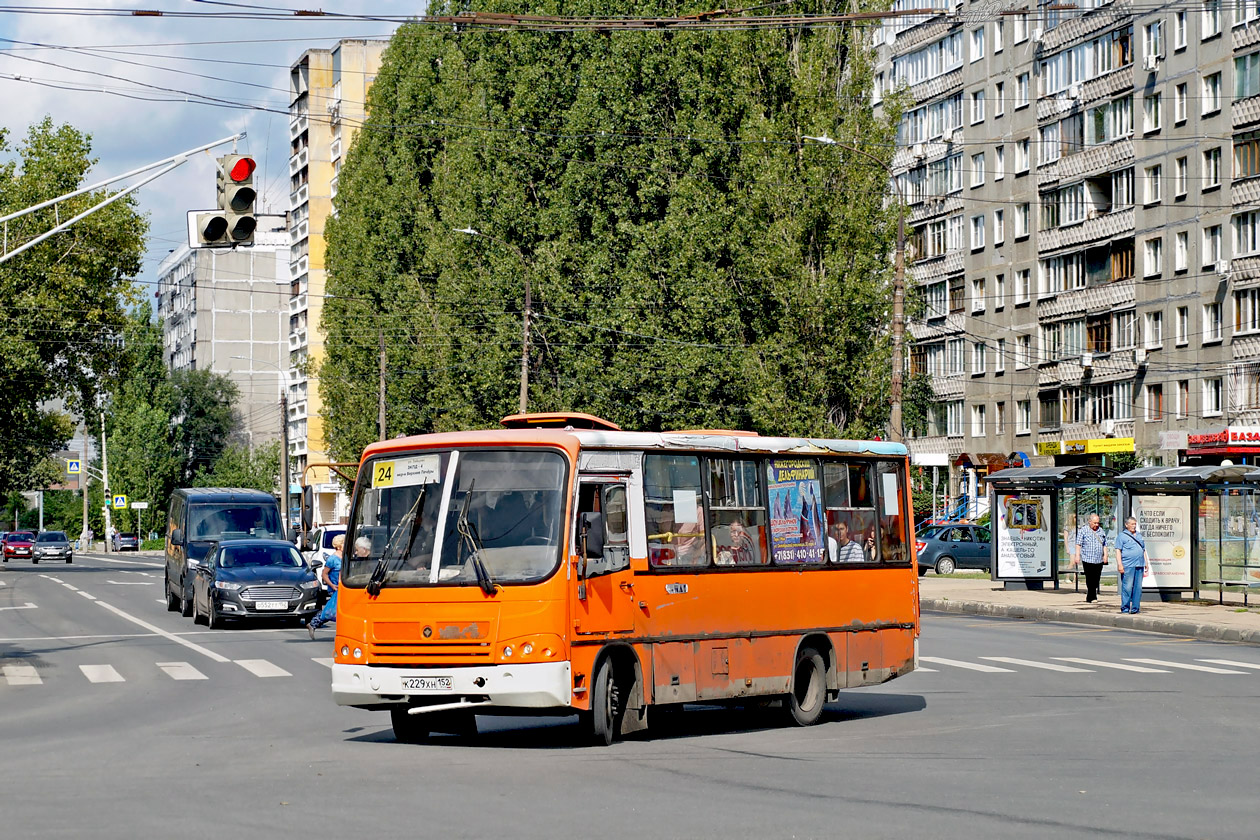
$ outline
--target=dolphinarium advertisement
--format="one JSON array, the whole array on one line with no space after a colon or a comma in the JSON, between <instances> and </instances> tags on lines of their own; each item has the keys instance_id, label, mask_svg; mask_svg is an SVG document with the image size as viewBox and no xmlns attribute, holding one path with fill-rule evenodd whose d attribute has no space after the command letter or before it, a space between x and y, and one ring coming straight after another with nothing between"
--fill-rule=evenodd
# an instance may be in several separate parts
<instances>
[{"instance_id":1,"label":"dolphinarium advertisement","mask_svg":"<svg viewBox=\"0 0 1260 840\"><path fill-rule=\"evenodd\" d=\"M1046 494L995 494L992 508L995 512L997 550L995 576L996 580L1052 579L1051 557L1053 546L1050 521L1050 496Z\"/></svg>"},{"instance_id":2,"label":"dolphinarium advertisement","mask_svg":"<svg viewBox=\"0 0 1260 840\"><path fill-rule=\"evenodd\" d=\"M767 463L771 527L771 552L775 563L824 563L826 556L824 513L818 465L813 461L802 459L772 459Z\"/></svg>"}]
</instances>

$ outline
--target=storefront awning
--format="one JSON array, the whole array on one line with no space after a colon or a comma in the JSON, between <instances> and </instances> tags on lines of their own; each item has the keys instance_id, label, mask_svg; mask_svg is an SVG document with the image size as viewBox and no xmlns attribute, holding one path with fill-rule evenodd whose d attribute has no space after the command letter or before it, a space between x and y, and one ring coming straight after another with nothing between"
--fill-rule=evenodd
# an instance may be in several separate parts
<instances>
[{"instance_id":1,"label":"storefront awning","mask_svg":"<svg viewBox=\"0 0 1260 840\"><path fill-rule=\"evenodd\" d=\"M1117 475L1118 471L1112 468L1094 465L1076 465L1078 466L1013 468L999 471L989 475L988 480L991 484L1001 486L1054 486L1066 484L1086 484L1110 481Z\"/></svg>"},{"instance_id":2,"label":"storefront awning","mask_svg":"<svg viewBox=\"0 0 1260 840\"><path fill-rule=\"evenodd\" d=\"M1216 465L1165 467L1145 467L1129 471L1115 477L1115 481L1123 484L1160 485L1212 484L1252 482L1260 483L1260 471L1255 466L1241 465L1220 466Z\"/></svg>"}]
</instances>

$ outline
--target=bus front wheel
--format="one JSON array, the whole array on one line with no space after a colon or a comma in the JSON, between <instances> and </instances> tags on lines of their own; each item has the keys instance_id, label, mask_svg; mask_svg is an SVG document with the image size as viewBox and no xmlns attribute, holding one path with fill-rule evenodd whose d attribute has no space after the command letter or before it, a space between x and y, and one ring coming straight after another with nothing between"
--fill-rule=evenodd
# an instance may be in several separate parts
<instances>
[{"instance_id":1,"label":"bus front wheel","mask_svg":"<svg viewBox=\"0 0 1260 840\"><path fill-rule=\"evenodd\" d=\"M401 743L415 744L427 741L430 733L430 727L425 715L412 715L408 713L409 706L396 706L390 710L392 725L396 740Z\"/></svg>"},{"instance_id":2,"label":"bus front wheel","mask_svg":"<svg viewBox=\"0 0 1260 840\"><path fill-rule=\"evenodd\" d=\"M824 657L813 648L805 647L799 651L794 671L791 691L788 696L786 705L792 719L797 725L808 726L816 724L822 716L826 699L826 670Z\"/></svg>"},{"instance_id":3,"label":"bus front wheel","mask_svg":"<svg viewBox=\"0 0 1260 840\"><path fill-rule=\"evenodd\" d=\"M611 745L617 734L620 712L620 699L612 657L608 656L603 659L597 669L594 681L590 716L591 730L594 742L606 746Z\"/></svg>"}]
</instances>

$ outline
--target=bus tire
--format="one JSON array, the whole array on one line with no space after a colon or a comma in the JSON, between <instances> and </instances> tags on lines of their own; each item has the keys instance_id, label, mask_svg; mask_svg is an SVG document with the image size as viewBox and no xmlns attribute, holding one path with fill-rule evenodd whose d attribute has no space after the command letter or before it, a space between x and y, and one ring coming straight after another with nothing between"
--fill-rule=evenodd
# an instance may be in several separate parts
<instances>
[{"instance_id":1,"label":"bus tire","mask_svg":"<svg viewBox=\"0 0 1260 840\"><path fill-rule=\"evenodd\" d=\"M591 715L591 734L595 744L607 746L612 744L617 734L620 713L618 708L619 704L618 688L615 678L615 670L611 656L605 656L598 666L593 684Z\"/></svg>"},{"instance_id":2,"label":"bus tire","mask_svg":"<svg viewBox=\"0 0 1260 840\"><path fill-rule=\"evenodd\" d=\"M827 688L825 660L819 652L811 647L804 647L798 652L790 691L785 705L794 723L800 726L810 726L819 722L825 707Z\"/></svg>"},{"instance_id":3,"label":"bus tire","mask_svg":"<svg viewBox=\"0 0 1260 840\"><path fill-rule=\"evenodd\" d=\"M425 715L409 715L409 706L394 706L390 711L392 726L396 741L400 743L415 744L427 742L431 731Z\"/></svg>"}]
</instances>

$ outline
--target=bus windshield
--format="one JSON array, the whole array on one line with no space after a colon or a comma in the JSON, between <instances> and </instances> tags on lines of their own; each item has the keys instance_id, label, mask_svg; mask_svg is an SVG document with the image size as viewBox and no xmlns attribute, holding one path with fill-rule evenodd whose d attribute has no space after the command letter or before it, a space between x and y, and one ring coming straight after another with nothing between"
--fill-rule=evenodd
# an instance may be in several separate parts
<instances>
[{"instance_id":1,"label":"bus windshield","mask_svg":"<svg viewBox=\"0 0 1260 840\"><path fill-rule=\"evenodd\" d=\"M436 585L483 585L487 574L492 585L534 582L549 576L560 562L566 462L560 451L480 450L435 451L413 454L390 454L366 462L359 475L346 547L342 581L348 586L365 586L371 580L382 587L410 587Z\"/></svg>"}]
</instances>

